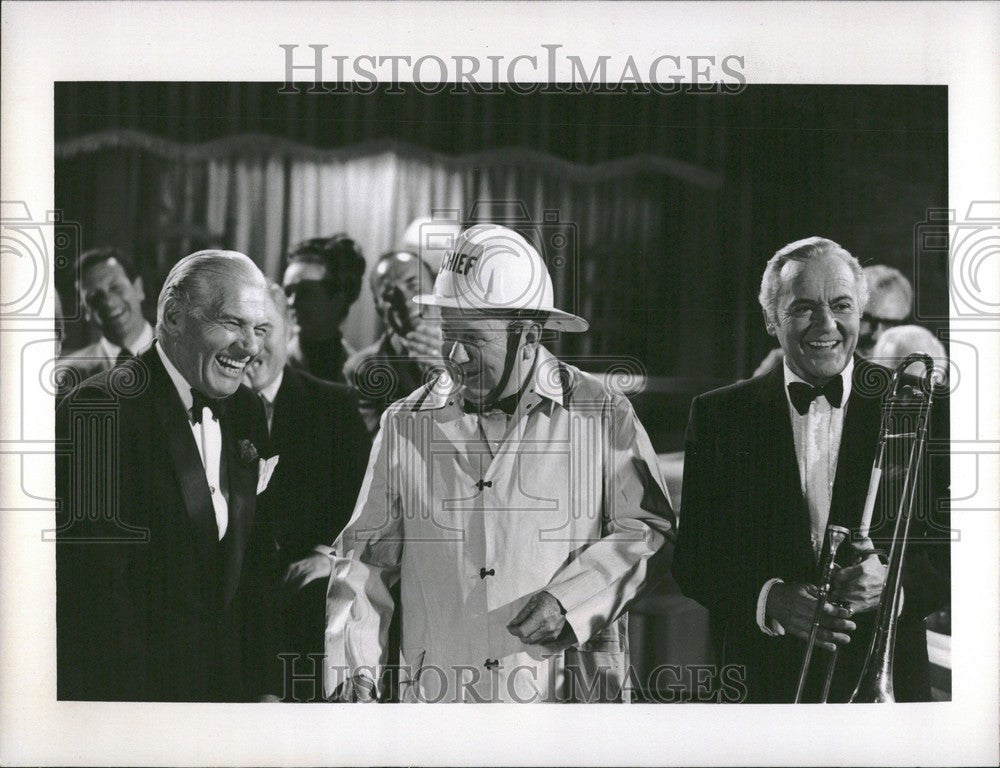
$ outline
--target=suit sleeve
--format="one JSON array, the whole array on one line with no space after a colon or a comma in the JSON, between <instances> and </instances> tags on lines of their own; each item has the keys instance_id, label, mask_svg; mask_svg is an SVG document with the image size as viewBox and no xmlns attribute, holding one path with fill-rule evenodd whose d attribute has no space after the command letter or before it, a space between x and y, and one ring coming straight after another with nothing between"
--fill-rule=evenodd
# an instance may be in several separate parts
<instances>
[{"instance_id":1,"label":"suit sleeve","mask_svg":"<svg viewBox=\"0 0 1000 768\"><path fill-rule=\"evenodd\" d=\"M610 423L605 450L603 478L604 487L603 536L584 548L577 557L557 572L545 589L560 602L578 643L583 643L624 613L630 601L648 584L668 571L674 536L674 516L653 448L645 431L626 398L620 397L612 402L608 418Z\"/></svg>"},{"instance_id":2,"label":"suit sleeve","mask_svg":"<svg viewBox=\"0 0 1000 768\"><path fill-rule=\"evenodd\" d=\"M314 543L321 546L317 549L322 551L339 536L346 526L355 507L365 474L371 445L369 434L356 407L357 402L354 393L340 386L331 396L332 422L335 432L334 443L335 447L330 456L335 465L330 469L331 476L340 480L335 489L335 503L327 510L328 515L322 522L322 529L314 532Z\"/></svg>"},{"instance_id":3,"label":"suit sleeve","mask_svg":"<svg viewBox=\"0 0 1000 768\"><path fill-rule=\"evenodd\" d=\"M399 475L395 445L396 434L391 424L391 410L382 417L382 425L371 451L370 458L352 518L333 546L332 572L328 587L325 644L324 688L327 697L332 696L344 681L356 675L362 675L377 681L380 676L378 670L386 663L388 630L394 607L390 589L399 579L403 542L401 499L397 484Z\"/></svg>"},{"instance_id":4,"label":"suit sleeve","mask_svg":"<svg viewBox=\"0 0 1000 768\"><path fill-rule=\"evenodd\" d=\"M118 451L118 442L106 442L107 434L114 434L119 442L122 438L121 424L109 432L102 416L108 414L109 396L94 386L74 389L60 404L56 411L57 587L57 674L58 698L65 700L120 700L138 697L144 689L142 649L133 642L141 619L126 583L128 544L118 544L121 500L131 498L131 476L121 463L113 477L102 470ZM98 406L92 418L87 404L92 402ZM108 476L116 486L117 496L112 496ZM119 508L111 507L111 499L118 499Z\"/></svg>"},{"instance_id":5,"label":"suit sleeve","mask_svg":"<svg viewBox=\"0 0 1000 768\"><path fill-rule=\"evenodd\" d=\"M720 590L714 565L720 562L721 551L718 537L713 530L712 510L716 505L712 497L711 448L707 437L711 434L703 423L701 398L695 398L691 407L685 437L685 453L682 486L683 491L676 552L673 563L672 574L685 595L695 600L710 609L718 604Z\"/></svg>"}]
</instances>

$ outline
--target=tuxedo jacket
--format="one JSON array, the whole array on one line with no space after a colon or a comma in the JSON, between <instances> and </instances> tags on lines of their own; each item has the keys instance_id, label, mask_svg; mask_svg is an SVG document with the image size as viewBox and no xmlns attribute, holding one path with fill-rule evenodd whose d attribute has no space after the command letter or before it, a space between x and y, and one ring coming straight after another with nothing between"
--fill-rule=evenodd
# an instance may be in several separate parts
<instances>
[{"instance_id":1,"label":"tuxedo jacket","mask_svg":"<svg viewBox=\"0 0 1000 768\"><path fill-rule=\"evenodd\" d=\"M763 583L777 576L788 582L816 583L818 567L811 546L809 512L801 488L782 365L767 374L698 396L693 402L687 429L682 504L673 574L684 593L707 607L718 665L737 665L727 673L741 675L746 686L745 700L756 702L792 702L806 643L790 635L771 637L762 632L756 622L756 604ZM947 516L942 497L947 498L948 461L939 451L925 459L917 508L913 515L903 574L904 599L895 651L894 683L897 700L929 700L926 640L922 619L948 602L950 595L950 567ZM886 393L891 372L856 357L852 389L846 409L828 523L857 530L863 509L879 432L882 396ZM875 611L852 617L859 626L838 659L830 701L848 700L866 656ZM888 500L879 498L870 534L875 546L887 550L892 525L882 521ZM939 403L929 439L939 445L947 439L947 412ZM821 651L811 667L816 671L808 691L814 692L824 665ZM848 559L850 547L843 546L837 558L842 565Z\"/></svg>"},{"instance_id":2,"label":"tuxedo jacket","mask_svg":"<svg viewBox=\"0 0 1000 768\"><path fill-rule=\"evenodd\" d=\"M280 458L262 501L271 508L276 527L276 544L284 565L307 556L318 545L330 546L350 519L364 476L371 443L358 412L356 400L346 386L323 380L287 365L275 400L271 432L271 448Z\"/></svg>"},{"instance_id":3,"label":"tuxedo jacket","mask_svg":"<svg viewBox=\"0 0 1000 768\"><path fill-rule=\"evenodd\" d=\"M228 529L220 542L209 488L186 410L154 347L140 356L88 380L69 393L57 408L57 495L59 502L57 541L57 598L58 692L61 699L114 700L219 701L253 700L263 693L278 693L273 662L276 608L273 593L276 569L272 527L257 510L258 456L268 456L266 419L259 399L243 386L226 401L222 419L222 469L228 489Z\"/></svg>"}]
</instances>

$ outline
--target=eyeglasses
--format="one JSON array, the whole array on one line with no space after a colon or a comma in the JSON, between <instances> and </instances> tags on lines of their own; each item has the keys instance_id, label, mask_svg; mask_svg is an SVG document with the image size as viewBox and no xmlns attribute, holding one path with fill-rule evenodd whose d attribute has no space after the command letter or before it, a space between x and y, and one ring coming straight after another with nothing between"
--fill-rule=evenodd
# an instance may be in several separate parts
<instances>
[{"instance_id":1,"label":"eyeglasses","mask_svg":"<svg viewBox=\"0 0 1000 768\"><path fill-rule=\"evenodd\" d=\"M861 321L874 326L894 327L902 325L906 323L906 319L893 319L881 317L866 312L862 314Z\"/></svg>"}]
</instances>

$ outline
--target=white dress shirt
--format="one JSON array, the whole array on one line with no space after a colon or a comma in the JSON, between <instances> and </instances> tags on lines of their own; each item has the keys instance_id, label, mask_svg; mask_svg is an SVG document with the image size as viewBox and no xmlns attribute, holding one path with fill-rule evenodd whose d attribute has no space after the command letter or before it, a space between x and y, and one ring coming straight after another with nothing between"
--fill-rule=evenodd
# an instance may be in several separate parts
<instances>
[{"instance_id":1,"label":"white dress shirt","mask_svg":"<svg viewBox=\"0 0 1000 768\"><path fill-rule=\"evenodd\" d=\"M222 445L221 425L210 409L204 407L200 423L189 423L203 465L215 514L219 541L224 537L228 526L228 503L222 481L221 465ZM180 397L185 409L189 415L193 405L192 388L165 354L158 343L155 348Z\"/></svg>"},{"instance_id":2,"label":"white dress shirt","mask_svg":"<svg viewBox=\"0 0 1000 768\"><path fill-rule=\"evenodd\" d=\"M845 415L851 393L854 362L852 357L842 372L843 394L840 407L833 407L824 396L815 397L805 414L799 414L788 395L788 383L805 381L791 370L786 359L784 363L784 391L791 424L802 492L807 504L814 558L818 559L821 552L830 509ZM784 630L778 622L765 620L766 601L771 587L783 580L775 578L765 583L760 592L757 605L757 622L762 631L771 635L783 634Z\"/></svg>"},{"instance_id":3,"label":"white dress shirt","mask_svg":"<svg viewBox=\"0 0 1000 768\"><path fill-rule=\"evenodd\" d=\"M133 344L128 347L128 351L134 356L138 356L144 352L152 345L154 338L153 328L146 321L142 331ZM123 348L113 343L104 336L101 336L99 343L102 351L113 366L118 360L117 359Z\"/></svg>"}]
</instances>

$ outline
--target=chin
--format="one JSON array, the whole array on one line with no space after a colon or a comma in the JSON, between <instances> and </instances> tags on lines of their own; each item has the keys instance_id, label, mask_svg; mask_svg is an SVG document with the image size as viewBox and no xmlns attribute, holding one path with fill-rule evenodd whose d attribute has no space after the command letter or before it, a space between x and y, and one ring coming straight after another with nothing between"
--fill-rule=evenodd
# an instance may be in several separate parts
<instances>
[{"instance_id":1,"label":"chin","mask_svg":"<svg viewBox=\"0 0 1000 768\"><path fill-rule=\"evenodd\" d=\"M232 380L226 379L213 379L208 382L211 391L204 393L208 396L218 398L226 397L233 394L239 387L241 383L242 377L241 378Z\"/></svg>"}]
</instances>

